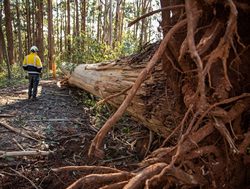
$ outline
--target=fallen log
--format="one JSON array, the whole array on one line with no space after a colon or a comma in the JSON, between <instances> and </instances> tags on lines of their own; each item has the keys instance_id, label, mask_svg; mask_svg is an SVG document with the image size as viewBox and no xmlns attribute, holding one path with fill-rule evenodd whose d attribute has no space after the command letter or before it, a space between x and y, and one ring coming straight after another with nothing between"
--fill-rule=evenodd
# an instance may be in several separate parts
<instances>
[{"instance_id":1,"label":"fallen log","mask_svg":"<svg viewBox=\"0 0 250 189\"><path fill-rule=\"evenodd\" d=\"M110 104L116 107L119 107L125 98L134 82L139 74L145 67L155 49L159 45L151 45L142 53L134 57L130 57L122 61L109 62L94 64L82 64L77 66L70 75L68 79L69 84L83 89L103 99L101 102L106 101ZM180 119L180 113L176 106L176 102L178 97L167 83L168 76L166 74L163 69L162 63L158 61L158 64L153 71L151 75L148 75L145 81L140 88L127 109L127 112L151 130L159 134L164 137L167 137ZM66 66L62 66L63 73L66 69ZM144 55L143 62L141 56Z\"/></svg>"}]
</instances>

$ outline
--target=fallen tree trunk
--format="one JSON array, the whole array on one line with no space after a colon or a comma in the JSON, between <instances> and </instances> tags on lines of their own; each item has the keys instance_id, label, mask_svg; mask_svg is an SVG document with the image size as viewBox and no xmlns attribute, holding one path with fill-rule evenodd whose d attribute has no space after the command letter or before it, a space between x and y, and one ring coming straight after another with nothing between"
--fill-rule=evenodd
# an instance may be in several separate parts
<instances>
[{"instance_id":1,"label":"fallen tree trunk","mask_svg":"<svg viewBox=\"0 0 250 189\"><path fill-rule=\"evenodd\" d=\"M246 27L250 17L249 2L244 0L236 1L231 0L225 1L177 1L173 3L161 0L163 8L173 4L179 7L181 2L185 4L185 9L162 13L163 20L161 24L164 34L164 38L158 48L152 56L145 57L145 52L126 59L108 64L88 65L81 65L76 68L69 79L70 83L83 88L96 95L106 98L111 95L117 98L108 98L110 103L119 107L117 111L109 118L93 140L88 154L103 158L101 143L105 135L121 116L125 109L151 129L162 135L166 138L161 147L154 151L140 163L140 168L133 171L133 177L126 180L122 179L108 186L103 178L102 188L153 188L195 188L199 187L206 188L232 188L249 186L249 158L250 130L249 126L250 90L249 84L250 78L249 72L250 66L248 58L250 53L249 27ZM74 189L84 187L83 181L95 175L91 174L76 180L72 185ZM131 90L118 97L114 95L129 88L133 82ZM92 82L87 81L81 81L87 74L91 74ZM114 174L102 174L106 179ZM125 100L121 103L117 103L120 98ZM170 136L165 130L172 130ZM156 64L161 56L161 61ZM144 73L148 74L146 79Z\"/></svg>"},{"instance_id":2,"label":"fallen tree trunk","mask_svg":"<svg viewBox=\"0 0 250 189\"><path fill-rule=\"evenodd\" d=\"M115 107L119 107L139 74L145 66L152 54L158 46L156 44L147 47L145 51L135 57L130 57L121 61L103 63L93 64L81 64L76 67L69 77L68 81L70 85L73 85L83 89L103 99ZM127 109L127 112L150 129L164 137L167 137L179 121L180 117L180 112L177 108L176 104L178 99L176 94L171 90L170 86L167 82L167 76L164 70L161 62L159 62L152 73L153 74L148 75L146 80L138 91ZM67 70L64 66L62 70ZM142 58L139 61L138 57ZM143 63L141 61L143 57Z\"/></svg>"}]
</instances>

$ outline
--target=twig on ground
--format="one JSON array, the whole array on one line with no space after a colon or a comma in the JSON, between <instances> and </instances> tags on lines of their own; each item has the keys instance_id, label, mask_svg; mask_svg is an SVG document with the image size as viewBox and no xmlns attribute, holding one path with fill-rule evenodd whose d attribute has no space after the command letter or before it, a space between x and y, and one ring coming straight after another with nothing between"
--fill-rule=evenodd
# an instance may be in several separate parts
<instances>
[{"instance_id":1,"label":"twig on ground","mask_svg":"<svg viewBox=\"0 0 250 189\"><path fill-rule=\"evenodd\" d=\"M18 171L11 168L9 169L16 173L23 178L29 181L34 188L39 189L41 188L39 187L37 187L35 183L31 180Z\"/></svg>"},{"instance_id":2,"label":"twig on ground","mask_svg":"<svg viewBox=\"0 0 250 189\"><path fill-rule=\"evenodd\" d=\"M15 115L7 114L0 114L0 118L6 118L15 117Z\"/></svg>"},{"instance_id":3,"label":"twig on ground","mask_svg":"<svg viewBox=\"0 0 250 189\"><path fill-rule=\"evenodd\" d=\"M56 172L67 171L88 171L104 173L112 173L123 172L115 168L106 167L102 166L64 166L66 167L61 167L52 169L52 171Z\"/></svg>"},{"instance_id":4,"label":"twig on ground","mask_svg":"<svg viewBox=\"0 0 250 189\"><path fill-rule=\"evenodd\" d=\"M66 121L68 122L73 121L67 118L57 118L55 119L48 119L34 120L28 120L26 121L33 122L59 122Z\"/></svg>"},{"instance_id":5,"label":"twig on ground","mask_svg":"<svg viewBox=\"0 0 250 189\"><path fill-rule=\"evenodd\" d=\"M20 156L32 156L39 155L46 156L54 152L52 151L42 151L39 150L35 151L9 151L11 152L4 151L0 151L0 158Z\"/></svg>"},{"instance_id":6,"label":"twig on ground","mask_svg":"<svg viewBox=\"0 0 250 189\"><path fill-rule=\"evenodd\" d=\"M14 138L12 138L13 140L21 150L25 151L25 149L20 145L22 144L18 143L18 141Z\"/></svg>"},{"instance_id":7,"label":"twig on ground","mask_svg":"<svg viewBox=\"0 0 250 189\"><path fill-rule=\"evenodd\" d=\"M37 141L40 141L32 137L28 134L27 133L26 131L21 130L17 128L15 128L5 123L1 122L0 121L0 125L18 134L24 137Z\"/></svg>"}]
</instances>

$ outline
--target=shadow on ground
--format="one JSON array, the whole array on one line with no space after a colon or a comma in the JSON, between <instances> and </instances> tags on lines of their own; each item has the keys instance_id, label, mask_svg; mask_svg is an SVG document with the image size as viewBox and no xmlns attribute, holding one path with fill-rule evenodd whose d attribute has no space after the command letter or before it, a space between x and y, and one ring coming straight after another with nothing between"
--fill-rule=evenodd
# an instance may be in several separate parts
<instances>
[{"instance_id":1,"label":"shadow on ground","mask_svg":"<svg viewBox=\"0 0 250 189\"><path fill-rule=\"evenodd\" d=\"M31 156L9 157L1 158L0 165L0 188L6 189L9 188L33 188L31 181L36 187L45 189L60 188L65 188L80 176L78 172L62 173L57 175L51 169L63 166L76 165L104 165L126 169L134 168L138 161L138 157L135 152L135 145L138 140L137 134L143 132L147 134L148 130L142 130L137 123L126 118L120 123L123 129L114 129L110 133L105 142L106 150L106 156L104 160L98 160L94 158L89 158L87 154L90 143L97 131L93 122L90 108L85 106L82 102L82 97L77 96L79 91L68 87L60 88L56 85L56 81L41 81L38 96L38 101L27 100L27 86L22 86L14 88L9 88L1 89L0 105L0 115L8 115L14 117L1 117L0 121L9 125L22 131L28 131L44 137L36 140L29 139L0 126L0 151L12 151L33 150L54 151L48 156ZM84 90L79 92L84 93Z\"/></svg>"}]
</instances>

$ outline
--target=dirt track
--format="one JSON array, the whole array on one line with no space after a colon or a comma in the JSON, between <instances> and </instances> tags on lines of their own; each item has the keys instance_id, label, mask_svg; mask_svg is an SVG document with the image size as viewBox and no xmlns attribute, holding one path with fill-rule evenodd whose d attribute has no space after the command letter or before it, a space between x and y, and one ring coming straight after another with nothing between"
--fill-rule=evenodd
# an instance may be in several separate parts
<instances>
[{"instance_id":1,"label":"dirt track","mask_svg":"<svg viewBox=\"0 0 250 189\"><path fill-rule=\"evenodd\" d=\"M0 94L0 116L0 122L19 129L25 133L27 132L37 140L26 138L15 132L12 132L4 127L0 126L0 151L24 151L35 150L52 151L53 153L48 156L31 156L9 157L1 158L0 163L0 188L34 188L31 183L31 180L37 188L66 188L70 183L78 178L79 174L75 172L69 174L63 173L59 175L50 170L53 168L71 165L105 165L127 169L134 166L138 159L136 155L134 146L136 139L133 137L125 141L125 138L132 133L135 138L138 128L133 126L137 123L130 121L130 126L123 125L122 131L118 129L114 130L110 135L111 140L106 140L108 147L106 150L106 160L91 159L87 157L88 148L97 131L95 118L92 115L90 108L84 105L77 94L83 93L71 88L60 88L56 85L56 81L49 80L40 82L38 101L27 100L27 86L22 86L14 88L9 88L1 89ZM118 132L118 134L114 135L114 132ZM4 117L6 116L14 116L12 117Z\"/></svg>"}]
</instances>

